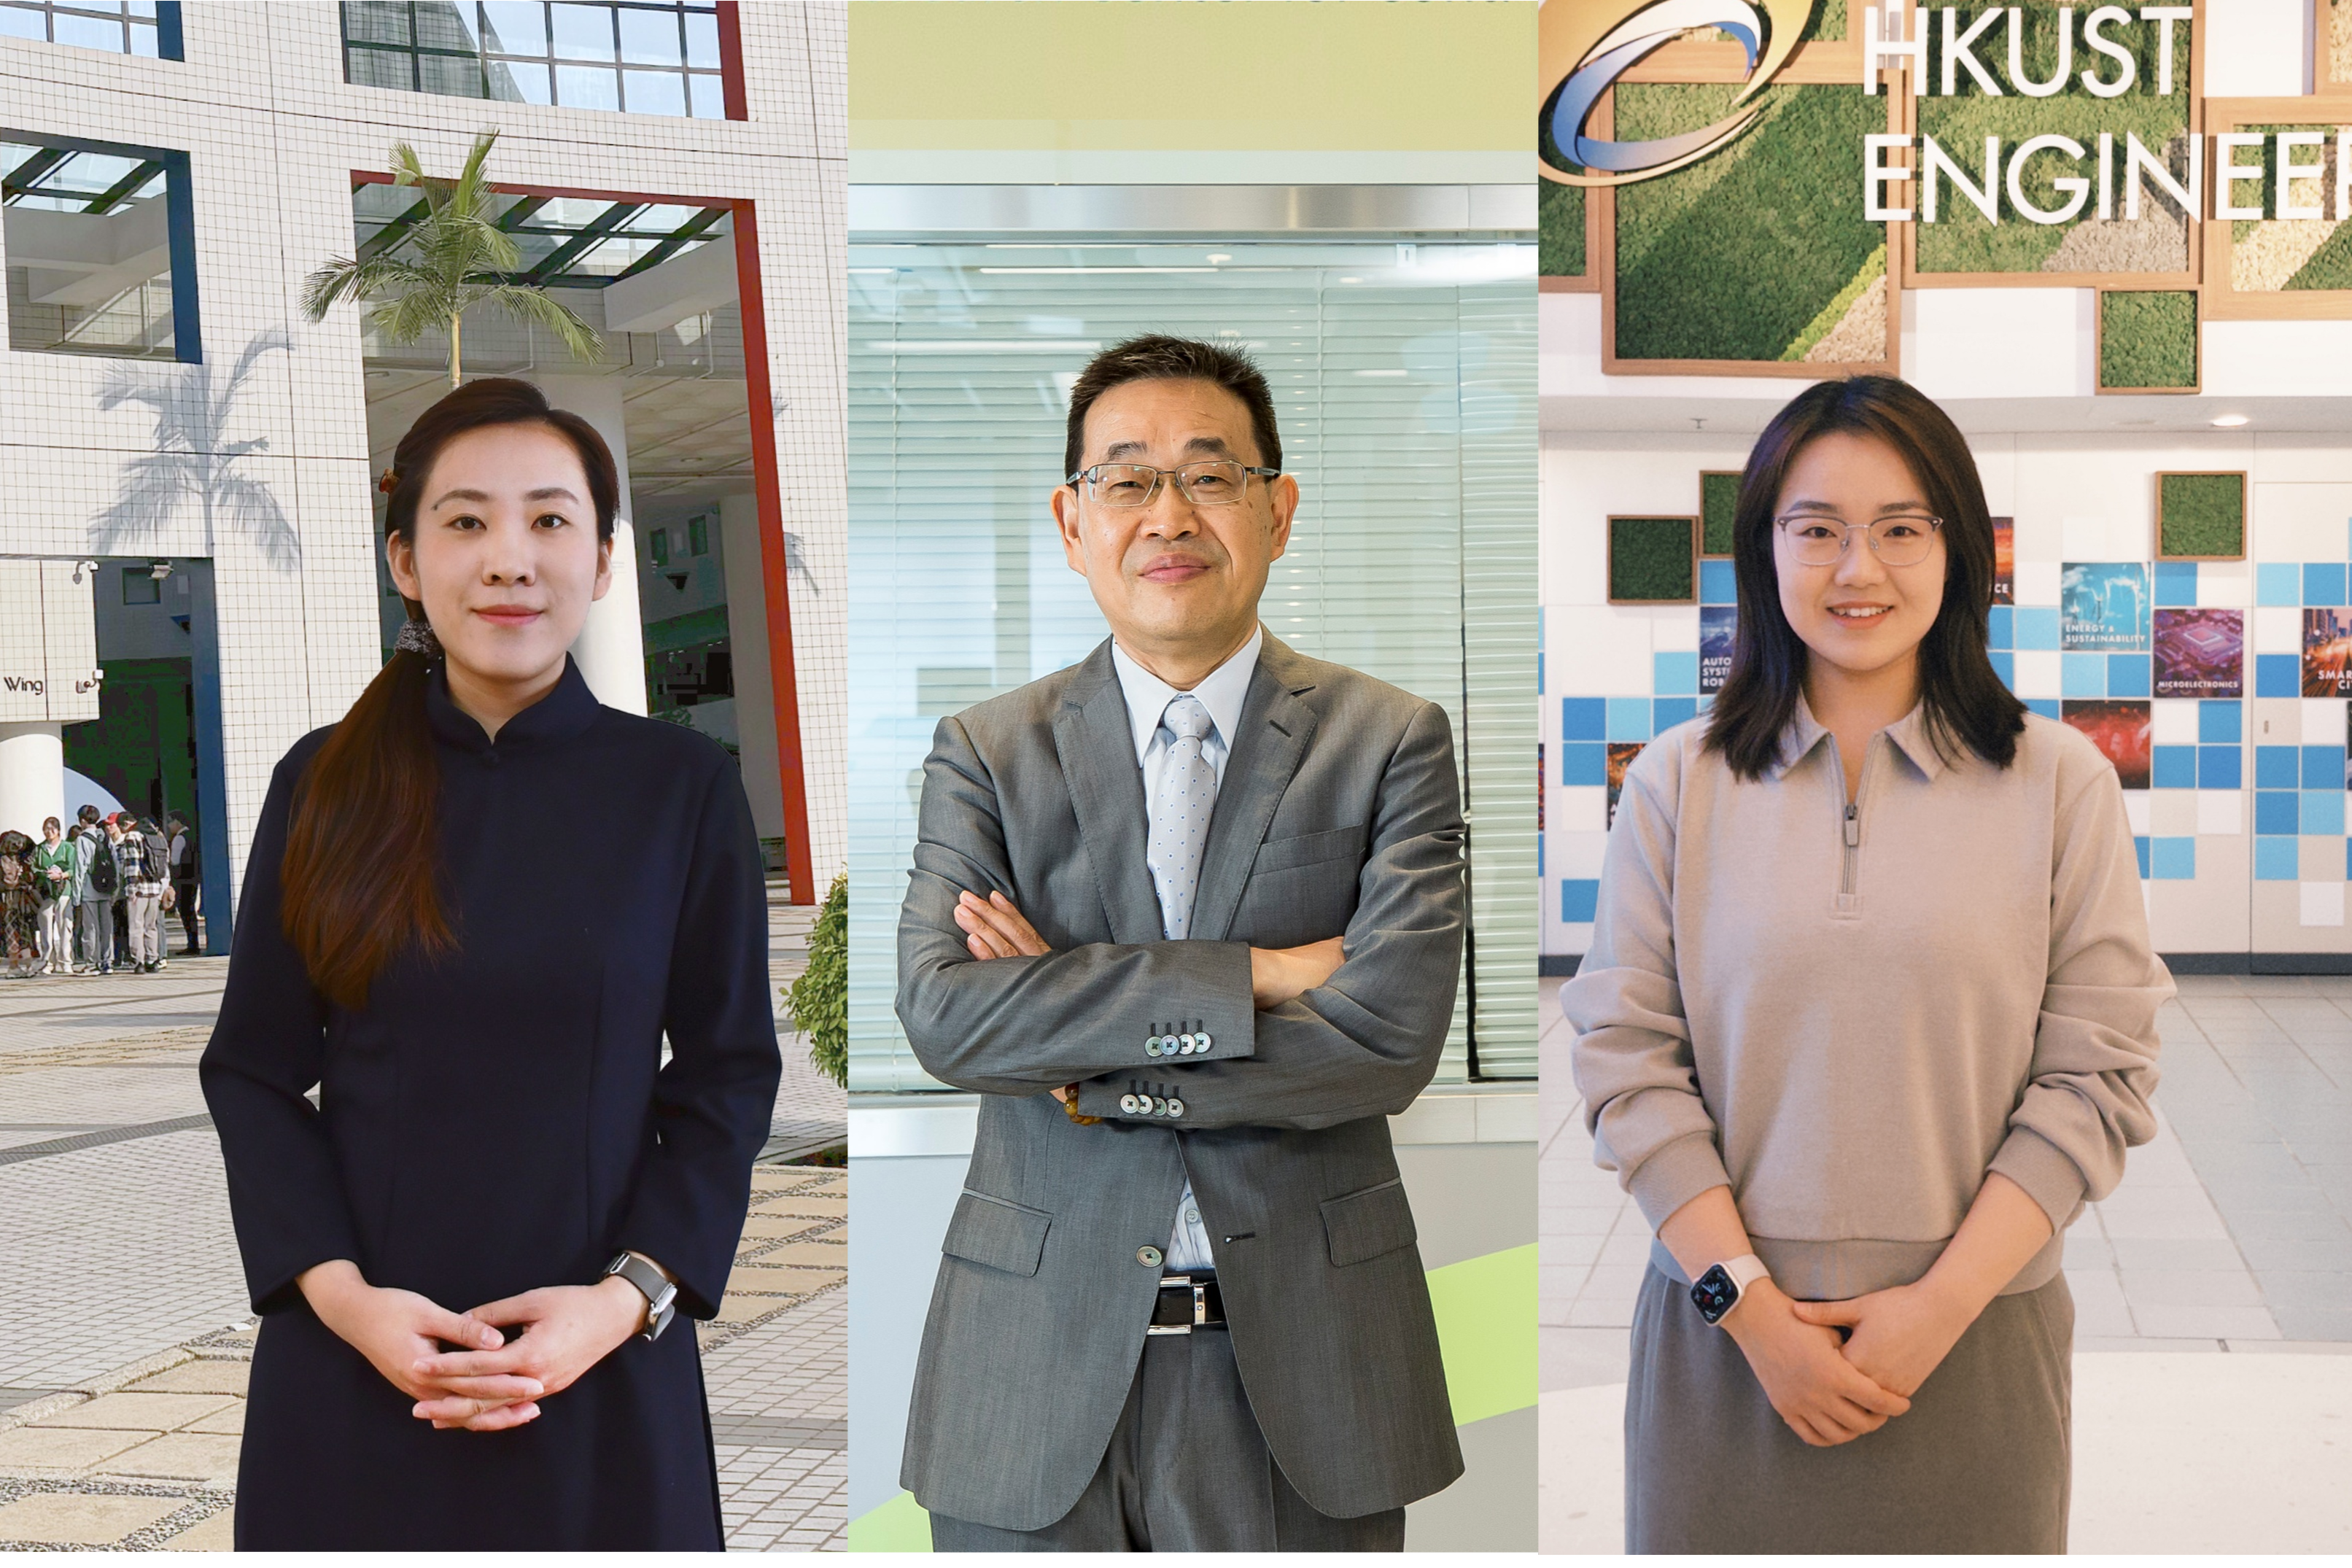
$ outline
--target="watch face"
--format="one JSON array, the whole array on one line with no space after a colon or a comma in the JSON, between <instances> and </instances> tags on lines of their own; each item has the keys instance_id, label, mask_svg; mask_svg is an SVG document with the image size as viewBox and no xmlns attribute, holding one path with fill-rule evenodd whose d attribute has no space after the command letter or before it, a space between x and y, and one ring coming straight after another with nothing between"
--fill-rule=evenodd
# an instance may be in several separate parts
<instances>
[{"instance_id":1,"label":"watch face","mask_svg":"<svg viewBox=\"0 0 2352 1568\"><path fill-rule=\"evenodd\" d=\"M1691 1287L1691 1297L1704 1319L1711 1325L1717 1324L1739 1299L1739 1289L1726 1269L1719 1263L1706 1270Z\"/></svg>"}]
</instances>

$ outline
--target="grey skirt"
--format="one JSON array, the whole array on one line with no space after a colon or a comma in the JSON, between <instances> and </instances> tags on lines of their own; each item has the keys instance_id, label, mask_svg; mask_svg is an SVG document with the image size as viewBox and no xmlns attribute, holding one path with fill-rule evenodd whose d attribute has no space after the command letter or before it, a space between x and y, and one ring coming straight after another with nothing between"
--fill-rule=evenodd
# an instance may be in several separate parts
<instances>
[{"instance_id":1,"label":"grey skirt","mask_svg":"<svg viewBox=\"0 0 2352 1568\"><path fill-rule=\"evenodd\" d=\"M1874 1432L1833 1448L1805 1445L1776 1414L1731 1336L1705 1323L1683 1287L1653 1267L1635 1305L1626 1413L1626 1543L1629 1552L2063 1552L2071 1476L2071 1355L2074 1308L2063 1273L2038 1289L1996 1298L1913 1398L1911 1410Z\"/></svg>"}]
</instances>

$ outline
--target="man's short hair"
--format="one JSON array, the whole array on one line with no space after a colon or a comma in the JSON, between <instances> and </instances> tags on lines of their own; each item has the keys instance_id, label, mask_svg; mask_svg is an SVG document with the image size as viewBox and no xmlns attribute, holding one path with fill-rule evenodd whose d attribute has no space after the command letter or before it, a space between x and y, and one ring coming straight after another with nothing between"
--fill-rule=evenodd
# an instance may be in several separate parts
<instances>
[{"instance_id":1,"label":"man's short hair","mask_svg":"<svg viewBox=\"0 0 2352 1568\"><path fill-rule=\"evenodd\" d=\"M95 804L84 804L78 811L78 819L80 823L89 824L97 822L100 816L100 813Z\"/></svg>"},{"instance_id":2,"label":"man's short hair","mask_svg":"<svg viewBox=\"0 0 2352 1568\"><path fill-rule=\"evenodd\" d=\"M1261 466L1281 468L1282 459L1273 399L1265 377L1245 353L1213 342L1161 334L1150 334L1124 340L1097 354L1081 373L1070 391L1064 475L1078 472L1084 463L1084 419L1088 409L1103 394L1119 385L1145 380L1195 380L1212 383L1238 397L1249 412Z\"/></svg>"}]
</instances>

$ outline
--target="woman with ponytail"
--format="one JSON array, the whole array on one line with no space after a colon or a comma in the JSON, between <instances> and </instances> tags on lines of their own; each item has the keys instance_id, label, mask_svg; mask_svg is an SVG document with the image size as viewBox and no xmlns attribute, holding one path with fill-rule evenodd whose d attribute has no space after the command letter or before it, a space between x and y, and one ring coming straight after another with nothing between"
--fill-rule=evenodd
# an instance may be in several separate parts
<instances>
[{"instance_id":1,"label":"woman with ponytail","mask_svg":"<svg viewBox=\"0 0 2352 1568\"><path fill-rule=\"evenodd\" d=\"M768 990L765 895L759 847L737 773L723 750L689 731L600 707L567 651L610 581L618 480L596 431L523 382L493 378L449 393L408 431L387 478L386 557L409 614L391 659L339 723L304 737L278 766L251 847L220 1019L202 1061L253 1307L260 1316L238 1482L237 1549L711 1549L723 1544L711 1441L692 1325L716 1313L747 1206L750 1167L768 1131L780 1064ZM614 847L593 869L573 850L592 837Z\"/></svg>"}]
</instances>

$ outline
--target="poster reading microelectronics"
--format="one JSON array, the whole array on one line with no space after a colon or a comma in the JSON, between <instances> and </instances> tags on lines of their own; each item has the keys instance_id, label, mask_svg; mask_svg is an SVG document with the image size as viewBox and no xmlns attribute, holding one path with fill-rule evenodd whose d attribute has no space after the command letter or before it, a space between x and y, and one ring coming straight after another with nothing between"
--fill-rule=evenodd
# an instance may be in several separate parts
<instances>
[{"instance_id":1,"label":"poster reading microelectronics","mask_svg":"<svg viewBox=\"0 0 2352 1568\"><path fill-rule=\"evenodd\" d=\"M2062 648L2070 651L2148 651L2150 639L2148 566L2144 563L2065 563L2061 579Z\"/></svg>"},{"instance_id":2,"label":"poster reading microelectronics","mask_svg":"<svg viewBox=\"0 0 2352 1568\"><path fill-rule=\"evenodd\" d=\"M2306 698L2352 696L2352 610L2338 608L2305 608L2304 615L2301 693Z\"/></svg>"},{"instance_id":3,"label":"poster reading microelectronics","mask_svg":"<svg viewBox=\"0 0 2352 1568\"><path fill-rule=\"evenodd\" d=\"M2214 608L2157 608L2153 613L2153 695L2161 698L2239 699L2243 695L2243 614L2241 610Z\"/></svg>"},{"instance_id":4,"label":"poster reading microelectronics","mask_svg":"<svg viewBox=\"0 0 2352 1568\"><path fill-rule=\"evenodd\" d=\"M1737 627L1737 607L1733 605L1706 605L1700 609L1699 686L1702 695L1719 693L1730 669Z\"/></svg>"}]
</instances>

